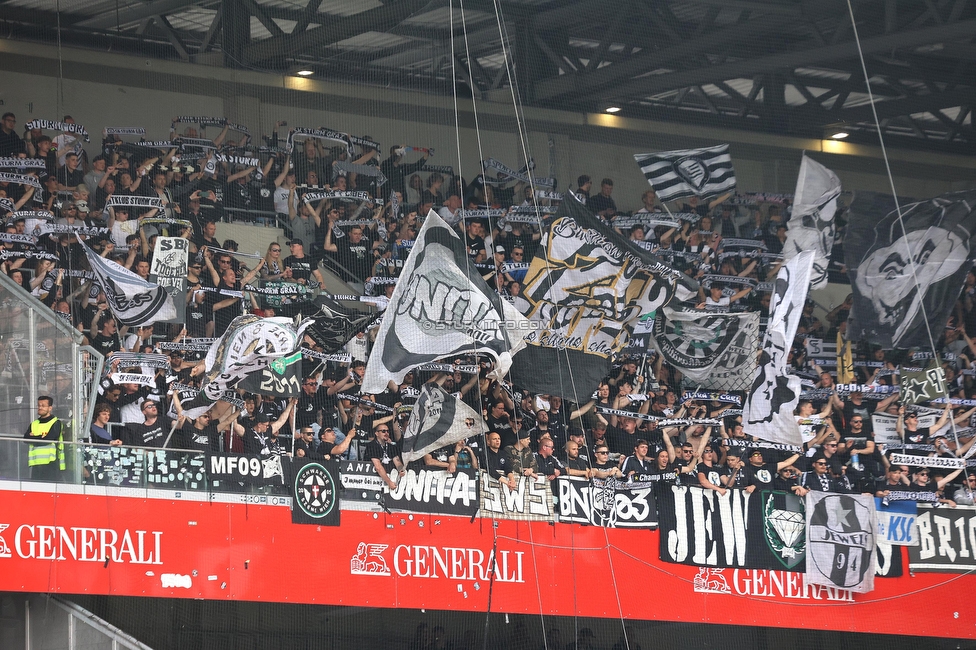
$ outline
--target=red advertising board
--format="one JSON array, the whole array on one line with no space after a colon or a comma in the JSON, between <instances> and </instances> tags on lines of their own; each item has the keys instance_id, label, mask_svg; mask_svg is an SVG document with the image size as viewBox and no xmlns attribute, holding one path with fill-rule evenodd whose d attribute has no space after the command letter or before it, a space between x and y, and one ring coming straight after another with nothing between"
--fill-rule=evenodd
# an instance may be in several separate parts
<instances>
[{"instance_id":1,"label":"red advertising board","mask_svg":"<svg viewBox=\"0 0 976 650\"><path fill-rule=\"evenodd\" d=\"M501 612L718 623L950 637L976 637L976 609L951 605L966 602L976 585L976 575L930 573L876 579L874 592L861 594L804 585L802 575L785 571L714 569L664 563L658 559L659 532L537 522L493 521L449 516L343 511L339 528L292 524L289 508L273 505L6 491L0 507L0 590L15 591L312 603L391 608L485 611L491 594L491 611Z\"/></svg>"}]
</instances>

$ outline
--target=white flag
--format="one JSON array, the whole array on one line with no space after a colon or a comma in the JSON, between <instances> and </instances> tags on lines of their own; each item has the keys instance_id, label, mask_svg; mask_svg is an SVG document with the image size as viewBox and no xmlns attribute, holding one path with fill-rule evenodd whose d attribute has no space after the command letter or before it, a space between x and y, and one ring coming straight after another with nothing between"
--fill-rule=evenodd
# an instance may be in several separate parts
<instances>
[{"instance_id":1,"label":"white flag","mask_svg":"<svg viewBox=\"0 0 976 650\"><path fill-rule=\"evenodd\" d=\"M437 449L485 432L485 422L480 413L435 384L428 383L423 386L421 393L413 408L402 442L402 458L404 463L412 462Z\"/></svg>"},{"instance_id":2,"label":"white flag","mask_svg":"<svg viewBox=\"0 0 976 650\"><path fill-rule=\"evenodd\" d=\"M143 326L175 318L177 312L172 298L164 288L149 282L119 264L101 257L86 245L85 250L91 268L99 282L115 317L120 324L131 326Z\"/></svg>"},{"instance_id":3,"label":"white flag","mask_svg":"<svg viewBox=\"0 0 976 650\"><path fill-rule=\"evenodd\" d=\"M840 181L834 172L804 155L802 159L794 196L794 202L791 217L788 223L787 240L783 250L784 260L789 261L805 249L815 253L810 289L822 289L828 282L827 269L832 249L835 231L834 218L841 189Z\"/></svg>"},{"instance_id":4,"label":"white flag","mask_svg":"<svg viewBox=\"0 0 976 650\"><path fill-rule=\"evenodd\" d=\"M491 378L501 379L510 369L513 354L524 346L522 338L530 329L527 319L489 287L469 258L464 244L456 233L434 212L430 211L407 260L386 311L367 365L362 387L362 393L375 394L386 390L389 380L399 383L410 369L441 358L475 353L491 355L496 363Z\"/></svg>"},{"instance_id":5,"label":"white flag","mask_svg":"<svg viewBox=\"0 0 976 650\"><path fill-rule=\"evenodd\" d=\"M685 197L697 196L705 199L721 195L736 188L736 180L729 151L729 145L725 144L708 148L670 151L633 155L648 181L662 201L669 201Z\"/></svg>"},{"instance_id":6,"label":"white flag","mask_svg":"<svg viewBox=\"0 0 976 650\"><path fill-rule=\"evenodd\" d=\"M771 442L798 445L802 444L801 432L793 414L799 400L802 385L799 376L787 374L788 357L807 295L814 256L813 251L804 251L782 267L778 273L771 302L769 323L762 346L758 370L743 410L743 425L746 433Z\"/></svg>"}]
</instances>

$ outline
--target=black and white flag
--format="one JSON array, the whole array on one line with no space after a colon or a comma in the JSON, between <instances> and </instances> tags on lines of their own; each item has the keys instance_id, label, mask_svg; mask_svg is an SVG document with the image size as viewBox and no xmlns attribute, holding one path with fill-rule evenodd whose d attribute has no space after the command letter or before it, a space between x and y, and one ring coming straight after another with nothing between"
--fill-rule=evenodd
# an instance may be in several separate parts
<instances>
[{"instance_id":1,"label":"black and white flag","mask_svg":"<svg viewBox=\"0 0 976 650\"><path fill-rule=\"evenodd\" d=\"M453 395L434 384L428 383L423 386L419 398L415 404L401 442L403 463L408 463L422 458L428 453L485 432L485 422L479 413Z\"/></svg>"},{"instance_id":2,"label":"black and white flag","mask_svg":"<svg viewBox=\"0 0 976 650\"><path fill-rule=\"evenodd\" d=\"M285 357L272 359L265 368L260 372L248 374L238 385L239 388L248 392L273 397L277 399L284 398L301 397L301 364L302 354L299 350L292 354Z\"/></svg>"},{"instance_id":3,"label":"black and white flag","mask_svg":"<svg viewBox=\"0 0 976 650\"><path fill-rule=\"evenodd\" d=\"M309 314L313 321L306 332L326 354L332 354L343 348L359 331L365 331L376 318L376 314L347 308L336 301L326 296L319 296L315 301L319 311Z\"/></svg>"},{"instance_id":4,"label":"black and white flag","mask_svg":"<svg viewBox=\"0 0 976 650\"><path fill-rule=\"evenodd\" d=\"M841 184L836 174L819 163L804 155L802 159L794 196L794 203L788 226L787 240L783 250L784 259L788 261L804 250L815 251L815 255L811 280L811 290L823 288L828 282L827 269L833 245L835 230L834 218L837 207L837 200L841 192Z\"/></svg>"},{"instance_id":5,"label":"black and white flag","mask_svg":"<svg viewBox=\"0 0 976 650\"><path fill-rule=\"evenodd\" d=\"M443 357L461 354L488 354L494 359L494 369L488 376L501 380L511 367L513 354L523 347L522 336L529 331L529 324L521 314L487 285L468 256L464 241L431 209L419 233L401 274L402 281L397 283L378 332L375 345L370 355L362 387L364 393L378 394L386 390L390 380L400 383L410 369Z\"/></svg>"},{"instance_id":6,"label":"black and white flag","mask_svg":"<svg viewBox=\"0 0 976 650\"><path fill-rule=\"evenodd\" d=\"M807 495L806 511L807 515L807 555L805 583L847 589L857 593L866 593L874 590L876 531L878 527L874 496L837 494L815 491L810 491Z\"/></svg>"},{"instance_id":7,"label":"black and white flag","mask_svg":"<svg viewBox=\"0 0 976 650\"><path fill-rule=\"evenodd\" d=\"M189 253L189 241L183 238L159 236L156 240L149 280L166 290L173 300L176 313L169 322L183 323L185 319L185 314L187 283L187 273Z\"/></svg>"},{"instance_id":8,"label":"black and white flag","mask_svg":"<svg viewBox=\"0 0 976 650\"><path fill-rule=\"evenodd\" d=\"M525 339L527 346L513 364L511 378L514 384L533 393L562 395L576 402L583 402L610 370L611 356L621 351L628 344L639 319L663 307L690 287L684 284L689 278L629 242L605 224L575 198L570 197L562 202L551 225L543 233L539 248L524 279L522 292L514 300L514 305L534 323Z\"/></svg>"},{"instance_id":9,"label":"black and white flag","mask_svg":"<svg viewBox=\"0 0 976 650\"><path fill-rule=\"evenodd\" d=\"M156 322L164 322L176 317L176 308L172 297L164 287L149 282L119 264L101 257L86 245L85 250L90 266L103 290L113 313L119 324L134 327L143 326Z\"/></svg>"},{"instance_id":10,"label":"black and white flag","mask_svg":"<svg viewBox=\"0 0 976 650\"><path fill-rule=\"evenodd\" d=\"M665 308L657 313L653 326L653 339L655 347L662 355L665 361L679 370L687 378L704 388L723 390L736 390L745 388L755 375L759 328L759 314L755 312L723 314L676 310Z\"/></svg>"},{"instance_id":11,"label":"black and white flag","mask_svg":"<svg viewBox=\"0 0 976 650\"><path fill-rule=\"evenodd\" d=\"M814 251L804 251L781 268L778 273L771 302L769 323L762 345L758 369L743 410L743 424L747 434L771 442L798 445L802 444L801 432L793 414L799 400L801 389L800 377L787 373L788 357L807 295L814 257Z\"/></svg>"},{"instance_id":12,"label":"black and white flag","mask_svg":"<svg viewBox=\"0 0 976 650\"><path fill-rule=\"evenodd\" d=\"M938 362L932 361L922 370L912 371L902 368L900 375L901 393L901 402L905 404L917 404L946 396L945 371Z\"/></svg>"},{"instance_id":13,"label":"black and white flag","mask_svg":"<svg viewBox=\"0 0 976 650\"><path fill-rule=\"evenodd\" d=\"M849 224L844 243L845 258L854 298L849 339L869 341L886 349L929 346L926 319L932 332L941 332L960 292L965 277L976 258L976 191L950 193L902 207L903 231L891 196L867 192L857 194L850 208Z\"/></svg>"},{"instance_id":14,"label":"black and white flag","mask_svg":"<svg viewBox=\"0 0 976 650\"><path fill-rule=\"evenodd\" d=\"M645 154L635 154L634 157L648 181L662 201L669 201L686 197L695 196L708 199L735 190L736 181L728 144L708 148L670 151Z\"/></svg>"}]
</instances>

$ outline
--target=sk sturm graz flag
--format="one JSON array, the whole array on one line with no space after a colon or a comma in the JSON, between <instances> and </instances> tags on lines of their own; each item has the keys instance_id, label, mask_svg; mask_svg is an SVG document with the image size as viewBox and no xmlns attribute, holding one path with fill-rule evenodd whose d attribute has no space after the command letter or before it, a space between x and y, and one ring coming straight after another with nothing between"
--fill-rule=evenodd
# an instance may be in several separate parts
<instances>
[{"instance_id":1,"label":"sk sturm graz flag","mask_svg":"<svg viewBox=\"0 0 976 650\"><path fill-rule=\"evenodd\" d=\"M299 397L301 393L301 360L303 354L299 351L286 357L273 359L260 373L253 373L245 377L237 387L249 392L279 398Z\"/></svg>"},{"instance_id":2,"label":"sk sturm graz flag","mask_svg":"<svg viewBox=\"0 0 976 650\"><path fill-rule=\"evenodd\" d=\"M848 495L811 491L806 495L808 548L805 583L848 589L858 594L873 591L875 570L875 533L877 526L874 497L865 495Z\"/></svg>"},{"instance_id":3,"label":"sk sturm graz flag","mask_svg":"<svg viewBox=\"0 0 976 650\"><path fill-rule=\"evenodd\" d=\"M405 464L422 458L427 454L437 449L485 432L485 422L481 415L469 406L435 384L428 383L424 385L411 413L409 421L401 442L402 448L402 459Z\"/></svg>"},{"instance_id":4,"label":"sk sturm graz flag","mask_svg":"<svg viewBox=\"0 0 976 650\"><path fill-rule=\"evenodd\" d=\"M793 413L799 400L801 385L800 377L786 373L789 353L802 312L807 293L814 255L813 251L805 251L784 265L778 273L770 308L771 315L761 350L758 370L743 410L743 423L746 434L772 442L796 445L802 444L801 434Z\"/></svg>"},{"instance_id":5,"label":"sk sturm graz flag","mask_svg":"<svg viewBox=\"0 0 976 650\"><path fill-rule=\"evenodd\" d=\"M558 209L548 230L543 232L539 248L524 279L522 292L515 300L515 306L534 323L525 340L527 347L516 359L511 372L511 380L519 387L537 393L561 395L577 402L584 401L610 369L611 356L625 347L640 317L654 312L669 303L682 282L688 282L687 276L660 262L645 250L632 246L569 194Z\"/></svg>"},{"instance_id":6,"label":"sk sturm graz flag","mask_svg":"<svg viewBox=\"0 0 976 650\"><path fill-rule=\"evenodd\" d=\"M845 259L854 295L854 301L849 336L852 340L864 340L879 344L885 349L929 346L925 317L937 339L959 295L965 277L976 258L976 191L951 193L902 207L904 231L899 223L897 210L890 196L867 192L857 194L851 205L848 230L844 242Z\"/></svg>"},{"instance_id":7,"label":"sk sturm graz flag","mask_svg":"<svg viewBox=\"0 0 976 650\"><path fill-rule=\"evenodd\" d=\"M294 458L291 463L290 481L292 496L292 523L332 526L340 526L339 477L339 463L338 459L316 461Z\"/></svg>"},{"instance_id":8,"label":"sk sturm graz flag","mask_svg":"<svg viewBox=\"0 0 976 650\"><path fill-rule=\"evenodd\" d=\"M325 296L319 296L315 301L319 311L308 315L314 321L306 332L327 355L338 351L355 336L357 332L365 330L376 317L376 314L349 309L334 300Z\"/></svg>"},{"instance_id":9,"label":"sk sturm graz flag","mask_svg":"<svg viewBox=\"0 0 976 650\"><path fill-rule=\"evenodd\" d=\"M827 267L833 245L835 231L834 218L841 189L840 181L832 171L804 155L802 159L794 196L794 203L788 226L787 240L783 250L784 260L788 261L804 250L815 251L815 256L811 281L811 290L820 289L828 284Z\"/></svg>"},{"instance_id":10,"label":"sk sturm graz flag","mask_svg":"<svg viewBox=\"0 0 976 650\"><path fill-rule=\"evenodd\" d=\"M184 411L191 420L202 414L228 390L233 388L248 375L262 371L272 360L292 356L297 352L304 330L308 327L308 320L296 325L292 319L278 317L274 318L263 318L250 314L236 317L230 324L224 335L213 344L207 354L205 362L206 373L200 393L189 402L183 404Z\"/></svg>"},{"instance_id":11,"label":"sk sturm graz flag","mask_svg":"<svg viewBox=\"0 0 976 650\"><path fill-rule=\"evenodd\" d=\"M90 266L103 290L114 315L120 324L132 327L147 325L158 321L165 322L176 318L176 308L172 297L163 287L148 282L124 267L112 261L100 257L96 252L86 245L85 250Z\"/></svg>"},{"instance_id":12,"label":"sk sturm graz flag","mask_svg":"<svg viewBox=\"0 0 976 650\"><path fill-rule=\"evenodd\" d=\"M175 316L167 321L159 320L155 322L172 322L183 323L185 319L189 241L183 238L173 237L157 237L154 250L153 261L149 277L149 281L161 287L171 296L175 309Z\"/></svg>"},{"instance_id":13,"label":"sk sturm graz flag","mask_svg":"<svg viewBox=\"0 0 976 650\"><path fill-rule=\"evenodd\" d=\"M410 369L446 356L477 353L492 356L495 369L488 375L499 380L509 371L513 354L522 348L522 336L529 331L526 319L487 285L468 256L464 242L435 212L430 211L405 264L386 311L367 365L362 387L362 393L375 394L385 391L390 380L400 383Z\"/></svg>"},{"instance_id":14,"label":"sk sturm graz flag","mask_svg":"<svg viewBox=\"0 0 976 650\"><path fill-rule=\"evenodd\" d=\"M754 312L732 314L704 313L700 310L686 311L665 308L657 313L653 328L655 346L667 362L677 368L687 378L704 388L722 390L737 390L746 388L755 376L759 328L759 314Z\"/></svg>"},{"instance_id":15,"label":"sk sturm graz flag","mask_svg":"<svg viewBox=\"0 0 976 650\"><path fill-rule=\"evenodd\" d=\"M944 369L935 361L930 361L925 369L918 371L907 371L903 368L900 373L901 393L901 401L905 404L916 404L947 396Z\"/></svg>"},{"instance_id":16,"label":"sk sturm graz flag","mask_svg":"<svg viewBox=\"0 0 976 650\"><path fill-rule=\"evenodd\" d=\"M666 201L693 196L704 198L711 198L733 190L736 186L736 180L729 152L729 145L725 144L709 148L670 151L645 154L635 154L634 157L648 181L662 201Z\"/></svg>"}]
</instances>

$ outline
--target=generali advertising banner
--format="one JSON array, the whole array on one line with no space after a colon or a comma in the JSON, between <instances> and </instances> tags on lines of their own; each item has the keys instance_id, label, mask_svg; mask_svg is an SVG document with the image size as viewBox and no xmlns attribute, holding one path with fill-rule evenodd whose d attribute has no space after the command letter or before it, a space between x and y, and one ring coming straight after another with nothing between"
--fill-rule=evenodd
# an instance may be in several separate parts
<instances>
[{"instance_id":1,"label":"generali advertising banner","mask_svg":"<svg viewBox=\"0 0 976 650\"><path fill-rule=\"evenodd\" d=\"M0 504L0 590L11 591L316 603L370 607L483 611L499 612L792 627L943 637L976 637L976 608L959 606L976 587L976 575L906 572L898 577L879 569L872 593L862 594L839 588L805 584L803 574L792 570L697 566L662 562L658 557L660 531L432 514L342 511L342 526L292 525L289 499L278 497L237 497L228 502L6 491ZM331 549L315 563L281 563L281 549L324 547ZM897 554L900 563L909 547L886 545L886 555ZM958 507L951 514L974 513L972 508ZM938 538L933 556L941 558Z\"/></svg>"}]
</instances>

